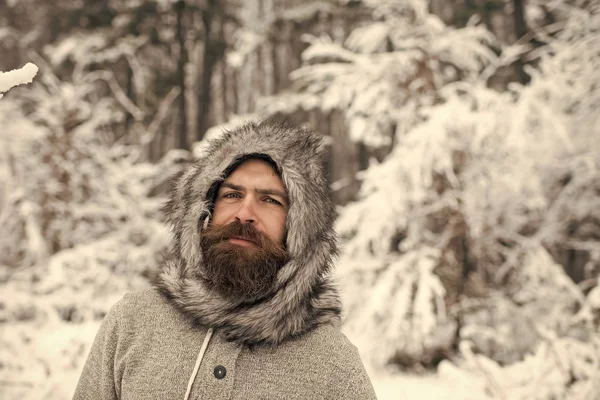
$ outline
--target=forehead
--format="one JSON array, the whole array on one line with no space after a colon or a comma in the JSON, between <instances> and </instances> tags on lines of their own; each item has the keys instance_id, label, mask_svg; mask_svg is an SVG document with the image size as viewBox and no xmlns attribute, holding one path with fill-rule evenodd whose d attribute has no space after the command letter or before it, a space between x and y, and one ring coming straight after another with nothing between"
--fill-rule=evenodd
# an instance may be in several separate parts
<instances>
[{"instance_id":1,"label":"forehead","mask_svg":"<svg viewBox=\"0 0 600 400\"><path fill-rule=\"evenodd\" d=\"M265 185L273 186L273 188L285 189L284 184L272 165L271 165L265 161L257 159L251 159L243 162L233 170L231 174L225 179L225 182L240 184L246 183L259 183Z\"/></svg>"}]
</instances>

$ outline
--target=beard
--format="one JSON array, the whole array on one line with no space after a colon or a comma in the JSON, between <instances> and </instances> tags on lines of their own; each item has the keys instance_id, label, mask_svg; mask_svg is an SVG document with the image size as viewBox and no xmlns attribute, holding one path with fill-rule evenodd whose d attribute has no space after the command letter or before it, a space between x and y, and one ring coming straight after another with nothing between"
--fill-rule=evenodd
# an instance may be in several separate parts
<instances>
[{"instance_id":1,"label":"beard","mask_svg":"<svg viewBox=\"0 0 600 400\"><path fill-rule=\"evenodd\" d=\"M288 253L282 245L275 242L259 231L252 224L244 224L237 221L226 225L209 225L202 233L200 244L203 257L203 263L200 277L209 289L217 292L226 299L242 302L251 302L270 294L274 289L277 272L288 261ZM252 242L257 246L244 246L233 244L227 240L231 238L241 238Z\"/></svg>"}]
</instances>

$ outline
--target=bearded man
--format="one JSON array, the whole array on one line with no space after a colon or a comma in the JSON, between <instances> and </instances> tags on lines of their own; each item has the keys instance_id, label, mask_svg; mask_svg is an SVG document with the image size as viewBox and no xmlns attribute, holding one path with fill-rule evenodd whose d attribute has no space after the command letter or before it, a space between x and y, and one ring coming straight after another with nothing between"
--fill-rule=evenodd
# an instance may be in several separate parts
<instances>
[{"instance_id":1,"label":"bearded man","mask_svg":"<svg viewBox=\"0 0 600 400\"><path fill-rule=\"evenodd\" d=\"M338 294L331 282L330 271L337 248L333 227L335 211L326 177L322 139L305 129L270 121L248 123L212 142L206 154L178 179L164 211L173 231L171 251L153 288L126 295L111 309L98 332L75 393L74 399L232 399L236 400L269 399L376 399L374 391L356 349L339 330L341 307Z\"/></svg>"}]
</instances>

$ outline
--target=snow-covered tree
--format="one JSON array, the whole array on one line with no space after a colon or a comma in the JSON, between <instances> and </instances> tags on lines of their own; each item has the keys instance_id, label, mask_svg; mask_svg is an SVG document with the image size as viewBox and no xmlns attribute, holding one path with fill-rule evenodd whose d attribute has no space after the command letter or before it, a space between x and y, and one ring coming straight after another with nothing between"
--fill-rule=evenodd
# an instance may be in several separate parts
<instances>
[{"instance_id":1,"label":"snow-covered tree","mask_svg":"<svg viewBox=\"0 0 600 400\"><path fill-rule=\"evenodd\" d=\"M547 44L539 52L539 69L529 69L532 79L530 86L515 89L515 96L511 106L514 123L512 142L525 152L519 165L525 172L508 175L520 185L526 182L538 191L526 192L529 198L539 198L538 206L523 207L518 215L514 209L512 226L504 224L510 215L504 213L499 222L487 229L504 248L492 274L496 282L506 282L504 296L510 297L511 317L517 316L530 327L517 326L474 318L461 330L461 353L464 361L459 363L467 372L458 372L449 364L440 365L440 372L449 376L479 381L487 398L536 399L588 399L600 396L598 368L600 364L600 323L597 299L600 281L599 215L600 149L599 112L600 106L599 77L596 70L600 67L600 31L600 6L592 4L586 8L565 7L566 19L562 30L553 37L541 37ZM484 342L494 344L497 349L515 347L533 333L535 339L524 357L503 368L496 361L508 361L489 353L480 354ZM573 270L565 263L564 252L572 258L583 258L582 271ZM490 245L480 248L487 253L493 252Z\"/></svg>"},{"instance_id":2,"label":"snow-covered tree","mask_svg":"<svg viewBox=\"0 0 600 400\"><path fill-rule=\"evenodd\" d=\"M0 388L2 398L20 398L27 393L35 393L38 398L61 399L70 397L95 330L110 306L126 291L148 285L146 279L154 272L168 243L168 233L159 216L164 184L179 168L181 161L186 161L188 154L171 153L156 164L142 162L143 145L113 144L111 128L124 117L123 106L112 97L98 92L95 73L77 73L72 81L60 81L47 66L42 66L42 72L33 85L13 90L0 101L0 254L0 321L2 333L0 340L0 369L3 379Z\"/></svg>"},{"instance_id":3,"label":"snow-covered tree","mask_svg":"<svg viewBox=\"0 0 600 400\"><path fill-rule=\"evenodd\" d=\"M309 37L304 38L312 45L301 55L305 65L291 73L292 91L274 99L265 99L263 107L270 113L282 111L289 115L295 108L304 109L317 108L325 112L335 109L343 111L351 138L374 148L390 147L398 131L406 132L420 120L417 110L422 106L439 102L438 91L448 83L458 79L471 80L478 76L483 68L496 60L495 54L486 44L493 42L493 38L483 27L473 26L458 30L446 26L436 17L428 13L424 1L372 1L364 3L372 8L373 18L354 30L343 43L326 37Z\"/></svg>"}]
</instances>

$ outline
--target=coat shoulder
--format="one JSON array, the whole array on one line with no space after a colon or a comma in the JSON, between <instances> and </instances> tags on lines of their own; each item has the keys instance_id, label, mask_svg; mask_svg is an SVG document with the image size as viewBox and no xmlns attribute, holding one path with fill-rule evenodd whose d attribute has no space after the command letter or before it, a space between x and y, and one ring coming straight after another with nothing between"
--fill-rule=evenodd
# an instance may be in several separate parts
<instances>
[{"instance_id":1,"label":"coat shoulder","mask_svg":"<svg viewBox=\"0 0 600 400\"><path fill-rule=\"evenodd\" d=\"M120 324L127 330L134 330L138 332L152 331L162 326L185 325L189 325L189 321L174 307L168 301L156 288L148 288L127 293L116 303L111 312L116 312L120 317Z\"/></svg>"},{"instance_id":2,"label":"coat shoulder","mask_svg":"<svg viewBox=\"0 0 600 400\"><path fill-rule=\"evenodd\" d=\"M151 306L152 307L168 306L168 301L159 293L158 289L152 287L150 288L142 289L126 293L123 297L121 301L125 307L134 308Z\"/></svg>"},{"instance_id":3,"label":"coat shoulder","mask_svg":"<svg viewBox=\"0 0 600 400\"><path fill-rule=\"evenodd\" d=\"M135 319L143 317L146 311L155 313L157 309L165 308L169 307L168 303L156 289L152 288L147 288L125 293L120 300L117 301L113 307L113 309L119 312L124 317L132 317Z\"/></svg>"},{"instance_id":4,"label":"coat shoulder","mask_svg":"<svg viewBox=\"0 0 600 400\"><path fill-rule=\"evenodd\" d=\"M309 349L312 356L317 358L341 371L345 371L355 367L361 369L363 365L357 348L343 333L339 328L332 325L322 325L294 341L302 348Z\"/></svg>"},{"instance_id":5,"label":"coat shoulder","mask_svg":"<svg viewBox=\"0 0 600 400\"><path fill-rule=\"evenodd\" d=\"M305 340L307 340L313 346L321 351L337 353L338 352L344 353L349 351L352 352L357 351L357 349L337 326L326 324L318 327L312 331L306 334Z\"/></svg>"}]
</instances>

